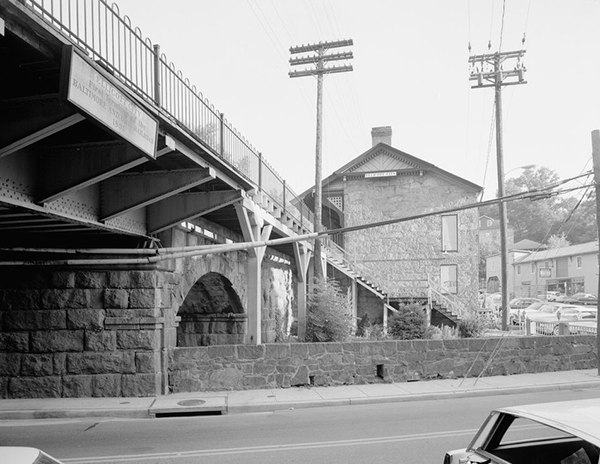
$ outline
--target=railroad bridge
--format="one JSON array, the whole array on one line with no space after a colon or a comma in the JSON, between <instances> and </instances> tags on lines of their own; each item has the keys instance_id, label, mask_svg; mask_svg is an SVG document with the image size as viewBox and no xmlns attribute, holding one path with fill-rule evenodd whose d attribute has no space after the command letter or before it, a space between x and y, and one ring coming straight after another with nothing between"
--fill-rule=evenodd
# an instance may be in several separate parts
<instances>
[{"instance_id":1,"label":"railroad bridge","mask_svg":"<svg viewBox=\"0 0 600 464\"><path fill-rule=\"evenodd\" d=\"M118 6L101 1L0 0L0 275L0 397L91 396L133 396L167 393L169 352L178 346L237 344L259 345L288 332L295 318L301 337L305 327L307 282L310 278L313 229L311 212L253 146L207 100L127 18L119 15ZM326 250L323 267L347 279L354 296L363 291L382 304L384 293L361 280L345 263L338 249L335 257Z\"/></svg>"}]
</instances>

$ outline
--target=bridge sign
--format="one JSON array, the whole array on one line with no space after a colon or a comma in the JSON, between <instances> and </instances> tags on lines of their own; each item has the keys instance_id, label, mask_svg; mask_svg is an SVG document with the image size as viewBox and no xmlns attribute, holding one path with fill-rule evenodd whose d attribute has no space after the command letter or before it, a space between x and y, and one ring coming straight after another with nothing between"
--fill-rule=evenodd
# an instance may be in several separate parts
<instances>
[{"instance_id":1,"label":"bridge sign","mask_svg":"<svg viewBox=\"0 0 600 464\"><path fill-rule=\"evenodd\" d=\"M68 71L68 76L63 75L63 89L61 93L65 96L67 100L104 125L109 129L141 150L152 158L156 158L156 150L158 131L158 121L144 110L138 104L116 85L71 48L70 54L66 54L66 62L62 67Z\"/></svg>"}]
</instances>

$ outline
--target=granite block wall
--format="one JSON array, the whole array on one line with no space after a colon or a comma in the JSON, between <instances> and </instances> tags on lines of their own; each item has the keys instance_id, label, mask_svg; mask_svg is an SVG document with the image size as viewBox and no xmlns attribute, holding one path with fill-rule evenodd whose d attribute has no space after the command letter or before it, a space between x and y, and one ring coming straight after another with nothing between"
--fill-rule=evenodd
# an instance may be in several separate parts
<instances>
[{"instance_id":1,"label":"granite block wall","mask_svg":"<svg viewBox=\"0 0 600 464\"><path fill-rule=\"evenodd\" d=\"M172 392L235 390L317 385L324 386L363 384L382 382L391 383L443 378L477 377L492 358L483 376L544 372L593 368L597 366L598 356L595 336L541 336L539 337L435 340L297 344L266 344L258 346L233 345L195 348L177 348L169 352L169 387Z\"/></svg>"}]
</instances>

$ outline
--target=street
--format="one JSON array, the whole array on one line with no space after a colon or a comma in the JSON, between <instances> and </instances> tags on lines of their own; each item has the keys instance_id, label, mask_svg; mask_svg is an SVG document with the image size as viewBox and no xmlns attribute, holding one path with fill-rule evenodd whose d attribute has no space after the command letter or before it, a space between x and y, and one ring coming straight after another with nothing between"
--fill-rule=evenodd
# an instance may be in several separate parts
<instances>
[{"instance_id":1,"label":"street","mask_svg":"<svg viewBox=\"0 0 600 464\"><path fill-rule=\"evenodd\" d=\"M268 413L147 419L53 419L0 421L0 444L4 446L31 446L40 448L67 463L120 463L133 462L166 464L205 463L259 463L263 464L320 462L335 463L365 462L376 463L441 463L446 450L466 446L490 410L495 407L529 403L599 397L600 389L588 389L443 400L438 400L291 410Z\"/></svg>"}]
</instances>

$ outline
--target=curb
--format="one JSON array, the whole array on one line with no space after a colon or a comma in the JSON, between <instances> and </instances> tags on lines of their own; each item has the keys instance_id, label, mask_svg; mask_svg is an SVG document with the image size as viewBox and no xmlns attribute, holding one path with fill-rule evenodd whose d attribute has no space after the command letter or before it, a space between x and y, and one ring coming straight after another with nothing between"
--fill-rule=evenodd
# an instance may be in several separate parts
<instances>
[{"instance_id":1,"label":"curb","mask_svg":"<svg viewBox=\"0 0 600 464\"><path fill-rule=\"evenodd\" d=\"M552 391L594 388L600 387L600 381L592 381L563 384L547 385L514 387L492 388L484 390L471 390L416 394L399 396L388 396L353 398L330 400L313 400L301 402L259 403L235 406L230 406L226 412L232 414L241 413L277 411L289 409L304 409L322 407L377 404L434 400L443 400L455 398L478 397Z\"/></svg>"},{"instance_id":2,"label":"curb","mask_svg":"<svg viewBox=\"0 0 600 464\"><path fill-rule=\"evenodd\" d=\"M443 400L455 398L479 397L539 392L596 388L600 388L600 380L578 382L514 387L492 388L477 390L467 390L403 395L399 396L383 396L300 401L241 404L231 404L228 400L225 408L219 411L223 414L231 414L256 413L287 410L342 406L362 405L435 400ZM64 419L72 418L101 417L156 419L156 415L151 413L154 403L150 407L136 408L103 408L99 409L85 408L10 410L0 411L0 420ZM172 410L170 416L185 415L189 410Z\"/></svg>"}]
</instances>

